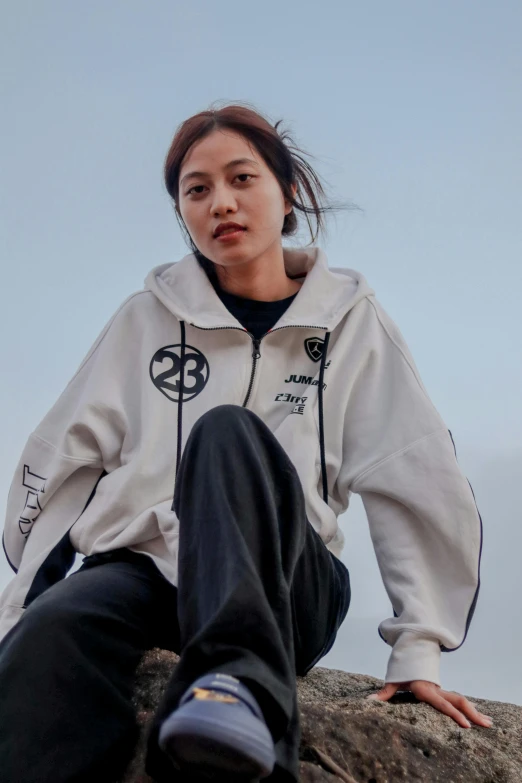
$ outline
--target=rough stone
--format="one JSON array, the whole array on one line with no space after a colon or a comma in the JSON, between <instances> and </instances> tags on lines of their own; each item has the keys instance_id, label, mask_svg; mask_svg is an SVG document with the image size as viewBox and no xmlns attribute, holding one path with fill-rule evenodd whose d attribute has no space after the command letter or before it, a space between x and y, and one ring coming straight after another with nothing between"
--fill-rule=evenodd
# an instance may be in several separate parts
<instances>
[{"instance_id":1,"label":"rough stone","mask_svg":"<svg viewBox=\"0 0 522 783\"><path fill-rule=\"evenodd\" d=\"M370 676L316 667L306 677L297 679L301 719L300 778L301 783L418 783L522 783L522 706L468 697L480 711L492 717L493 727L485 728L472 724L472 729L461 729L452 718L417 700L410 692L399 692L387 702L367 701L365 697L383 687L383 681ZM149 721L178 659L175 654L157 649L146 654L137 672L135 704L142 735L133 760L122 783L153 783L143 769L144 739Z\"/></svg>"}]
</instances>

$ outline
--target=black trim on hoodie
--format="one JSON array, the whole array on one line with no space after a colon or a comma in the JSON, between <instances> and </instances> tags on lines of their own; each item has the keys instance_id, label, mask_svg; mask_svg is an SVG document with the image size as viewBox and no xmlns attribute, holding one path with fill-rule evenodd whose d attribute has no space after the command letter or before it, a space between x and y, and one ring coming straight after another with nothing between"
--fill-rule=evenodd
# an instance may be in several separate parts
<instances>
[{"instance_id":1,"label":"black trim on hoodie","mask_svg":"<svg viewBox=\"0 0 522 783\"><path fill-rule=\"evenodd\" d=\"M481 585L480 575L480 571L483 543L483 524L480 512L477 505L474 492L468 478L467 480L470 487L478 514L480 523L480 543L478 569L478 574L477 578L478 582L477 587L468 615L465 628L465 633L462 642L456 648L448 648L442 645L440 647L442 652L451 652L460 648L465 642L475 610ZM448 429L455 453L455 457L457 460L457 454L455 442L451 431Z\"/></svg>"},{"instance_id":2,"label":"black trim on hoodie","mask_svg":"<svg viewBox=\"0 0 522 783\"><path fill-rule=\"evenodd\" d=\"M76 552L70 541L69 532L68 530L62 538L49 553L38 569L32 582L24 602L24 610L41 594L57 582L63 579L74 563Z\"/></svg>"},{"instance_id":3,"label":"black trim on hoodie","mask_svg":"<svg viewBox=\"0 0 522 783\"><path fill-rule=\"evenodd\" d=\"M181 352L180 375L180 386L178 410L178 424L177 445L176 478L178 472L181 458L182 436L182 409L184 394L184 376L185 364L186 342L186 337L185 322L180 320L181 336Z\"/></svg>"},{"instance_id":4,"label":"black trim on hoodie","mask_svg":"<svg viewBox=\"0 0 522 783\"><path fill-rule=\"evenodd\" d=\"M73 525L71 527L49 553L38 569L27 593L24 603L24 609L28 607L37 597L57 582L65 578L74 563L76 552L70 540L70 531ZM103 470L91 492L80 515L79 519L93 499L100 481L108 473Z\"/></svg>"},{"instance_id":5,"label":"black trim on hoodie","mask_svg":"<svg viewBox=\"0 0 522 783\"><path fill-rule=\"evenodd\" d=\"M328 506L328 486L326 466L325 455L324 428L323 411L323 380L327 353L330 335L330 332L326 331L325 335L321 360L318 387L318 406L320 447L323 490L323 500Z\"/></svg>"},{"instance_id":6,"label":"black trim on hoodie","mask_svg":"<svg viewBox=\"0 0 522 783\"><path fill-rule=\"evenodd\" d=\"M17 572L18 574L18 570L11 561L7 552L7 550L5 544L5 533L3 533L2 536L2 544L5 556L9 565L16 575Z\"/></svg>"}]
</instances>

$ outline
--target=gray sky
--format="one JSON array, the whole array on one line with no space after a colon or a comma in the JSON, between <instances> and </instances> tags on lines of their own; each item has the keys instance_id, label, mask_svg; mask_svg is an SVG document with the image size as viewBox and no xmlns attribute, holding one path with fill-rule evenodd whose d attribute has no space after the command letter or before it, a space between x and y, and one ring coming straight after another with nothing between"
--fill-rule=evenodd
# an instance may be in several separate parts
<instances>
[{"instance_id":1,"label":"gray sky","mask_svg":"<svg viewBox=\"0 0 522 783\"><path fill-rule=\"evenodd\" d=\"M106 321L129 293L140 288L150 267L178 259L187 252L161 179L164 158L177 124L215 100L251 102L274 122L281 118L308 152L334 200L351 200L364 211L340 212L321 242L331 265L361 270L405 336L433 400L455 437L460 464L473 485L484 523L481 594L467 640L460 650L442 656L442 686L468 695L522 703L521 544L522 420L520 409L522 383L520 293L521 284L522 130L522 6L518 0L476 0L330 2L204 2L91 0L87 3L21 1L3 4L0 38L3 110L1 156L2 286L0 292L1 411L0 502L4 508L10 481L28 435L56 399ZM379 574L362 506L357 497L341 522L347 541L343 558L352 575L353 603L333 649L322 664L383 678L390 649L378 636L377 624L393 614ZM9 567L1 562L0 589L11 579Z\"/></svg>"}]
</instances>

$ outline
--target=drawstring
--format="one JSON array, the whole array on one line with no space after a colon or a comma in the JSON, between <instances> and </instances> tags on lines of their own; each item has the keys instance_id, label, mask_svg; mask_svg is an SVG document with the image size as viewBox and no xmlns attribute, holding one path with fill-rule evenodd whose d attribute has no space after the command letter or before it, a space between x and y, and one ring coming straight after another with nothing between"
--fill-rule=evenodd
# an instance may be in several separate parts
<instances>
[{"instance_id":1,"label":"drawstring","mask_svg":"<svg viewBox=\"0 0 522 783\"><path fill-rule=\"evenodd\" d=\"M180 320L181 336L181 350L180 373L178 400L177 454L176 465L176 473L175 477L177 478L181 457L182 439L182 409L183 403L184 379L186 343L185 330L185 322ZM174 498L170 509L174 512Z\"/></svg>"},{"instance_id":2,"label":"drawstring","mask_svg":"<svg viewBox=\"0 0 522 783\"><path fill-rule=\"evenodd\" d=\"M319 431L320 445L321 465L323 489L323 500L328 505L328 487L325 455L324 432L323 409L323 381L328 345L330 336L330 332L326 332L324 340L323 349L321 360L318 388L319 418Z\"/></svg>"},{"instance_id":3,"label":"drawstring","mask_svg":"<svg viewBox=\"0 0 522 783\"><path fill-rule=\"evenodd\" d=\"M319 419L319 429L321 464L323 491L323 501L328 504L328 487L325 454L323 408L323 380L328 347L330 332L326 332L324 340L320 369L318 387ZM178 420L176 474L176 479L178 472L181 458L182 436L182 415L184 380L185 358L186 345L185 330L185 322L180 320L181 334L181 353L178 407ZM174 510L174 499L170 510Z\"/></svg>"}]
</instances>

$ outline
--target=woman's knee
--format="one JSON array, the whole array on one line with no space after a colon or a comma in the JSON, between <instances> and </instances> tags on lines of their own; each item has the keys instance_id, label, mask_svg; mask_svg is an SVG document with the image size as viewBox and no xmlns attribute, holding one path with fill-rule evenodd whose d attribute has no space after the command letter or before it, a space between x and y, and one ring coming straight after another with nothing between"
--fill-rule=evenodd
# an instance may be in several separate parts
<instances>
[{"instance_id":1,"label":"woman's knee","mask_svg":"<svg viewBox=\"0 0 522 783\"><path fill-rule=\"evenodd\" d=\"M228 447L239 440L240 432L245 430L245 422L252 416L256 415L242 406L231 404L222 404L208 410L197 419L191 429L186 446L187 452L193 446L211 442L215 446Z\"/></svg>"},{"instance_id":2,"label":"woman's knee","mask_svg":"<svg viewBox=\"0 0 522 783\"><path fill-rule=\"evenodd\" d=\"M198 441L201 437L206 441L210 440L216 445L229 447L246 439L249 443L258 434L271 436L270 430L255 412L240 405L232 404L222 404L208 410L199 417L192 428L189 437L189 441Z\"/></svg>"},{"instance_id":3,"label":"woman's knee","mask_svg":"<svg viewBox=\"0 0 522 783\"><path fill-rule=\"evenodd\" d=\"M251 411L239 405L231 404L221 404L209 409L198 418L193 427L192 431L197 428L201 428L209 424L213 427L218 425L226 427L235 422L242 417L247 416Z\"/></svg>"}]
</instances>

